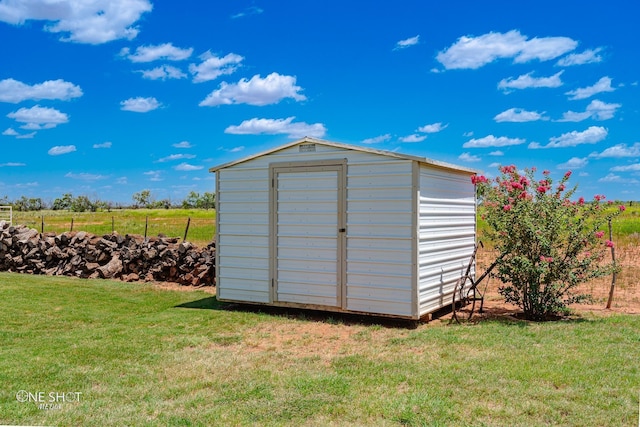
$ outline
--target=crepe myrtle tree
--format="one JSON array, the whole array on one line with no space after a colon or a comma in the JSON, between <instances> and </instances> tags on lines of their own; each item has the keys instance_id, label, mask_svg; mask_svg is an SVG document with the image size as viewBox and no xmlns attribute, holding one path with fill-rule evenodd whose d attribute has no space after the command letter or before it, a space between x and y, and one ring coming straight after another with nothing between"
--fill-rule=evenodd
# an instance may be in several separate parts
<instances>
[{"instance_id":1,"label":"crepe myrtle tree","mask_svg":"<svg viewBox=\"0 0 640 427\"><path fill-rule=\"evenodd\" d=\"M602 229L611 218L625 209L624 205L607 209L604 195L597 195L590 201L585 201L583 197L572 199L578 186L568 188L567 183L571 175L570 170L555 184L551 178L549 171L544 171L541 179L536 179L536 168L519 171L514 165L500 167L500 175L492 180L478 174L472 177L481 207L481 214L488 226L484 236L494 244L497 255L494 275L502 282L499 291L506 301L520 307L529 320L542 320L567 313L569 304L590 301L590 295L576 292L579 284L612 273L616 265L605 261L606 249L613 247L613 242L604 239L605 234Z\"/></svg>"}]
</instances>

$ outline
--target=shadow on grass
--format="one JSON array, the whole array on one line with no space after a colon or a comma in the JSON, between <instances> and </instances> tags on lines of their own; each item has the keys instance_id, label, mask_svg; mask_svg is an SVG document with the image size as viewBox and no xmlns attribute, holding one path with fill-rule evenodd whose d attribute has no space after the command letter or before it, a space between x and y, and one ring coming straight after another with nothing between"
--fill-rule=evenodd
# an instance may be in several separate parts
<instances>
[{"instance_id":1,"label":"shadow on grass","mask_svg":"<svg viewBox=\"0 0 640 427\"><path fill-rule=\"evenodd\" d=\"M223 303L217 300L218 299L214 296L209 297L181 304L175 306L175 308L201 309L214 310L225 310L230 304Z\"/></svg>"},{"instance_id":2,"label":"shadow on grass","mask_svg":"<svg viewBox=\"0 0 640 427\"><path fill-rule=\"evenodd\" d=\"M363 325L370 326L377 325L382 327L415 329L421 323L425 323L425 321L419 321L363 314L345 313L317 310L300 308L280 307L273 306L235 303L227 303L218 301L215 296L205 298L180 304L175 306L175 308L197 309L251 313L282 317L295 320L334 324L351 325Z\"/></svg>"}]
</instances>

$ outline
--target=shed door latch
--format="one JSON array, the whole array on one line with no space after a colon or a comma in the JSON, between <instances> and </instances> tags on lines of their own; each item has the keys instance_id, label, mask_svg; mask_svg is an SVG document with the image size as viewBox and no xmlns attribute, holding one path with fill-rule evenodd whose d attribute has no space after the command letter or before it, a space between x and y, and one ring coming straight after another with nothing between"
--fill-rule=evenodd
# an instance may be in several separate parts
<instances>
[{"instance_id":1,"label":"shed door latch","mask_svg":"<svg viewBox=\"0 0 640 427\"><path fill-rule=\"evenodd\" d=\"M346 232L346 228L340 228L339 231L340 233L344 233Z\"/></svg>"}]
</instances>

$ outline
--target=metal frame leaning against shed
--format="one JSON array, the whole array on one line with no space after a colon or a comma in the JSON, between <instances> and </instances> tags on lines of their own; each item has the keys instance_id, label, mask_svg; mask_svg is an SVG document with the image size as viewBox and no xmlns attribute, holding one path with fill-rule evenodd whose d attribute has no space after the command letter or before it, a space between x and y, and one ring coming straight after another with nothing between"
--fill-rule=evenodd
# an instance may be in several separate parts
<instances>
[{"instance_id":1,"label":"metal frame leaning against shed","mask_svg":"<svg viewBox=\"0 0 640 427\"><path fill-rule=\"evenodd\" d=\"M476 218L475 189L470 179L475 170L419 157L332 142L307 137L268 151L211 168L216 174L216 278L218 299L224 301L317 309L413 319L418 319L450 303L455 283L466 269L475 244Z\"/></svg>"}]
</instances>

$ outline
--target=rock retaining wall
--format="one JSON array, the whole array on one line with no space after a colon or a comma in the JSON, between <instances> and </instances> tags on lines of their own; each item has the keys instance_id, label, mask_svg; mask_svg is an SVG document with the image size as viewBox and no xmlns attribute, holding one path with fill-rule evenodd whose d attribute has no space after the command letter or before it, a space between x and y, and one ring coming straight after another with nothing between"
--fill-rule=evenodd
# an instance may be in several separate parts
<instances>
[{"instance_id":1,"label":"rock retaining wall","mask_svg":"<svg viewBox=\"0 0 640 427\"><path fill-rule=\"evenodd\" d=\"M58 234L52 233L40 233L36 230L21 225L13 226L4 221L0 221L0 271L6 271L37 274L75 276L85 278L110 278L128 281L162 281L194 286L214 285L215 275L215 244L212 243L203 248L199 248L188 242L178 243L179 238L157 237L144 238L138 235L124 235L114 234L99 236L81 231Z\"/></svg>"}]
</instances>

